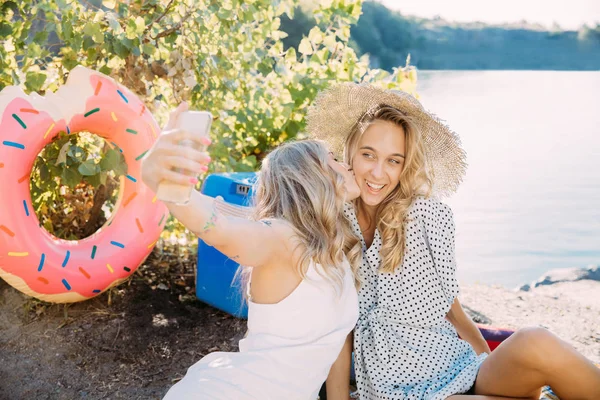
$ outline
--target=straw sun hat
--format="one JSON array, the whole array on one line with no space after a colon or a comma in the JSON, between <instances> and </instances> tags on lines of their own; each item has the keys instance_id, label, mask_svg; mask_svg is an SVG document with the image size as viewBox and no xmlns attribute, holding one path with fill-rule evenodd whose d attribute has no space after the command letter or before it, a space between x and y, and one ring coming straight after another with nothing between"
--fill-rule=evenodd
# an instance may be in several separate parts
<instances>
[{"instance_id":1,"label":"straw sun hat","mask_svg":"<svg viewBox=\"0 0 600 400\"><path fill-rule=\"evenodd\" d=\"M434 115L426 111L414 97L404 92L380 89L373 86L364 84L345 83L339 84L321 92L308 110L307 119L307 132L311 137L323 140L329 144L331 151L338 155L342 154L346 138L358 124L383 105L394 107L411 118L419 129L423 140L426 160L426 167L434 183L431 194L441 197L455 192L462 180L466 169L466 153L462 150L459 136Z\"/></svg>"}]
</instances>

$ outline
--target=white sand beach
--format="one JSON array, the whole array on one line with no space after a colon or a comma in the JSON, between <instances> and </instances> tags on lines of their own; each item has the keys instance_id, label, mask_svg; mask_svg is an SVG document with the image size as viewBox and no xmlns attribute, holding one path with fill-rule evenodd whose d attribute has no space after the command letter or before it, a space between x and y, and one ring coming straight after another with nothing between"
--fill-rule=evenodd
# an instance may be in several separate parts
<instances>
[{"instance_id":1,"label":"white sand beach","mask_svg":"<svg viewBox=\"0 0 600 400\"><path fill-rule=\"evenodd\" d=\"M469 314L477 321L484 324L515 329L531 326L543 326L562 338L595 363L600 363L600 281L588 280L580 280L554 283L547 286L539 286L528 291L512 290L501 287L477 284L461 286L461 292L459 299Z\"/></svg>"}]
</instances>

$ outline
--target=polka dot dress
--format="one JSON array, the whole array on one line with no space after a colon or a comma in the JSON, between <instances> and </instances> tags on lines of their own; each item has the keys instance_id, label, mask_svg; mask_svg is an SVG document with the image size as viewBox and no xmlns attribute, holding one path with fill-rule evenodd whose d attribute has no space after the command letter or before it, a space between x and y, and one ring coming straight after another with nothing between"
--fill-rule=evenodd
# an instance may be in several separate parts
<instances>
[{"instance_id":1,"label":"polka dot dress","mask_svg":"<svg viewBox=\"0 0 600 400\"><path fill-rule=\"evenodd\" d=\"M361 400L379 399L386 400L441 400L451 395L467 392L473 385L480 366L487 354L477 355L469 343L460 339L452 324L444 318L459 291L455 273L456 269L454 253L454 225L452 213L449 207L435 200L420 197L415 199L409 210L406 226L406 246L403 264L393 273L378 273L382 240L377 230L372 244L367 250L353 207L349 204L344 211L356 234L361 237L363 248L363 259L359 272L362 282L359 294L359 317L354 336L355 367L357 386Z\"/></svg>"}]
</instances>

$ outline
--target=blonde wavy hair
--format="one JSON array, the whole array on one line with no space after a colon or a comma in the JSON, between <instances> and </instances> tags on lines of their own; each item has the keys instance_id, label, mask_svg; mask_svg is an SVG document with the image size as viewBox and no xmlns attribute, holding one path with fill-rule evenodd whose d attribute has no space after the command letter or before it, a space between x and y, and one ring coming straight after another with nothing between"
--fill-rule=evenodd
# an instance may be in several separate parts
<instances>
[{"instance_id":1,"label":"blonde wavy hair","mask_svg":"<svg viewBox=\"0 0 600 400\"><path fill-rule=\"evenodd\" d=\"M324 142L317 140L304 140L285 143L277 147L267 155L263 162L253 189L254 197L254 220L278 219L287 221L294 228L301 256L296 266L300 276L304 279L310 262L313 261L323 267L318 272L331 281L340 291L344 274L342 265L344 255L346 255L355 278L361 255L361 246L359 238L353 233L349 222L343 215L346 189L343 176L333 170L328 164L329 152ZM242 267L242 287L245 288L249 278L249 268Z\"/></svg>"},{"instance_id":2,"label":"blonde wavy hair","mask_svg":"<svg viewBox=\"0 0 600 400\"><path fill-rule=\"evenodd\" d=\"M433 179L428 172L423 141L418 126L412 121L410 116L395 108L387 105L381 105L375 109L366 113L363 117L355 126L346 140L344 148L344 157L346 162L351 165L361 136L374 121L384 121L393 123L402 128L405 134L406 151L403 169L401 173L397 187L386 197L377 210L377 227L382 238L381 261L380 270L384 272L392 272L401 267L404 255L406 239L405 234L405 226L407 219L407 212L414 198L419 195L430 196L433 185ZM361 201L360 197L355 202L357 211Z\"/></svg>"}]
</instances>

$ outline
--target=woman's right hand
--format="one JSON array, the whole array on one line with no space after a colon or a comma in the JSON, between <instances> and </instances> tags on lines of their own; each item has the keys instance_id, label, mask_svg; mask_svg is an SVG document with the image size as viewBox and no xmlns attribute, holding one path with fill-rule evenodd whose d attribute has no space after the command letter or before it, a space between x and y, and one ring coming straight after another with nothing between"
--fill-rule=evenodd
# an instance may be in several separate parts
<instances>
[{"instance_id":1,"label":"woman's right hand","mask_svg":"<svg viewBox=\"0 0 600 400\"><path fill-rule=\"evenodd\" d=\"M182 112L188 109L187 103L181 103L171 114L168 122L152 147L141 161L141 176L143 181L152 191L156 192L161 181L166 181L177 184L194 186L198 181L196 176L209 170L207 165L211 160L207 152L197 150L192 147L179 145L183 140L192 140L198 144L197 148L207 147L210 143L210 139L203 137L197 137L185 131L175 128L178 116ZM175 168L187 170L183 173L174 171Z\"/></svg>"}]
</instances>

